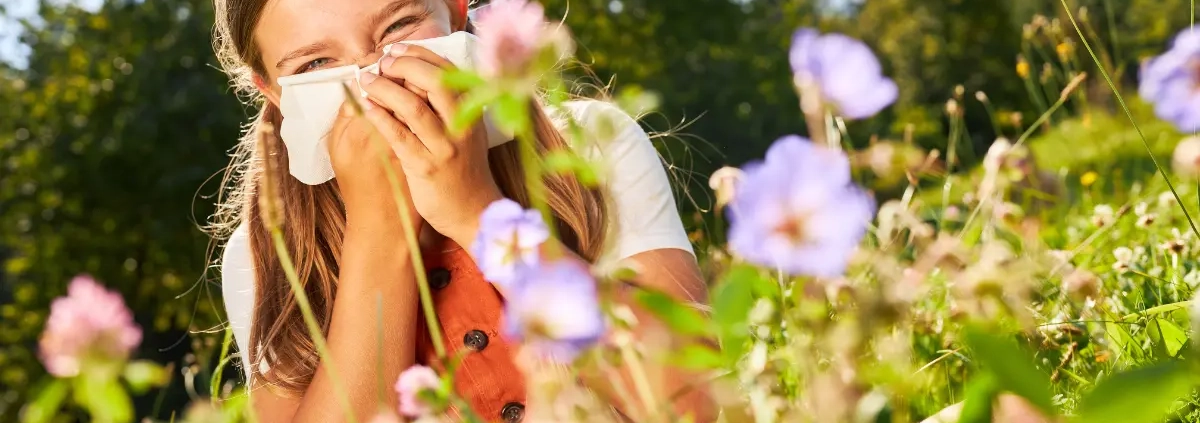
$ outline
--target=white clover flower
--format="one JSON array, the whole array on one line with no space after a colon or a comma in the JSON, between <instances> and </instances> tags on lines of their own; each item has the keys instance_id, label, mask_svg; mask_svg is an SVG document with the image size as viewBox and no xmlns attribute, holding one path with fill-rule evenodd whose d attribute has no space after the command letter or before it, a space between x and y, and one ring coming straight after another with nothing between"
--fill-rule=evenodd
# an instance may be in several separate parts
<instances>
[{"instance_id":1,"label":"white clover flower","mask_svg":"<svg viewBox=\"0 0 1200 423\"><path fill-rule=\"evenodd\" d=\"M1092 222L1095 227L1104 227L1112 225L1115 221L1115 213L1113 208L1109 205L1106 204L1096 205L1093 211Z\"/></svg>"},{"instance_id":2,"label":"white clover flower","mask_svg":"<svg viewBox=\"0 0 1200 423\"><path fill-rule=\"evenodd\" d=\"M1157 201L1159 208L1168 208L1172 207L1176 205L1176 201L1174 195L1169 191L1161 193L1158 197Z\"/></svg>"},{"instance_id":3,"label":"white clover flower","mask_svg":"<svg viewBox=\"0 0 1200 423\"><path fill-rule=\"evenodd\" d=\"M1200 284L1200 271L1193 269L1183 276L1182 280L1188 285L1194 289Z\"/></svg>"},{"instance_id":4,"label":"white clover flower","mask_svg":"<svg viewBox=\"0 0 1200 423\"><path fill-rule=\"evenodd\" d=\"M1134 252L1127 247L1119 247L1113 250L1113 254L1117 261L1124 262L1131 262L1134 256Z\"/></svg>"}]
</instances>

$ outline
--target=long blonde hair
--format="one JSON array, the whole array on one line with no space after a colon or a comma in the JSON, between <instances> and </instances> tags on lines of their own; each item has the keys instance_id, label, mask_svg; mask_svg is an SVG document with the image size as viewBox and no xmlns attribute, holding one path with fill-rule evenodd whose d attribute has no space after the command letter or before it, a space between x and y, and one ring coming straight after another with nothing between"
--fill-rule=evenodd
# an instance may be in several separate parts
<instances>
[{"instance_id":1,"label":"long blonde hair","mask_svg":"<svg viewBox=\"0 0 1200 423\"><path fill-rule=\"evenodd\" d=\"M254 75L266 75L258 49L253 43L253 32L267 0L215 0L214 50L237 91L260 108L257 118L249 123L232 156L232 161L223 180L212 225L216 236L225 237L244 224L248 229L255 276L255 295L250 340L242 340L243 354L249 354L252 376L285 392L300 393L310 383L318 364L318 356L285 276L260 213L257 188L265 171L275 169L282 208L282 227L288 251L323 331L328 331L336 293L345 224L345 215L341 196L335 181L310 187L287 175L287 149L271 152L259 151L256 141L260 135L274 137L274 131L262 131L263 124L278 126L282 119L279 109L259 95L253 83ZM547 200L562 242L585 259L594 260L599 256L606 231L606 204L599 190L586 187L572 176L548 175L544 178ZM523 182L523 166L516 143L509 143L489 150L489 162L493 176L504 195L528 207L529 194ZM570 146L541 107L532 107L538 156ZM268 370L257 364L269 357ZM282 146L278 139L266 144ZM275 161L267 167L265 160Z\"/></svg>"}]
</instances>

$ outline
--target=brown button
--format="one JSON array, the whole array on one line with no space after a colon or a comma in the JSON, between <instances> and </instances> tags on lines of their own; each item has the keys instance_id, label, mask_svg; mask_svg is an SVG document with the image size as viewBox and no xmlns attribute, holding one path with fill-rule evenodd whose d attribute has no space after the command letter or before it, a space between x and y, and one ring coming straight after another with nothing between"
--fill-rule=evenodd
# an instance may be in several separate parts
<instances>
[{"instance_id":1,"label":"brown button","mask_svg":"<svg viewBox=\"0 0 1200 423\"><path fill-rule=\"evenodd\" d=\"M450 271L444 268L437 268L430 270L428 276L428 283L432 290L440 290L446 287L451 282L451 275Z\"/></svg>"},{"instance_id":2,"label":"brown button","mask_svg":"<svg viewBox=\"0 0 1200 423\"><path fill-rule=\"evenodd\" d=\"M525 407L522 403L513 402L505 405L502 410L501 416L505 423L517 423L522 421L523 419Z\"/></svg>"},{"instance_id":3,"label":"brown button","mask_svg":"<svg viewBox=\"0 0 1200 423\"><path fill-rule=\"evenodd\" d=\"M477 352L485 349L489 343L489 338L483 331L477 330L471 330L464 335L463 342L467 348Z\"/></svg>"}]
</instances>

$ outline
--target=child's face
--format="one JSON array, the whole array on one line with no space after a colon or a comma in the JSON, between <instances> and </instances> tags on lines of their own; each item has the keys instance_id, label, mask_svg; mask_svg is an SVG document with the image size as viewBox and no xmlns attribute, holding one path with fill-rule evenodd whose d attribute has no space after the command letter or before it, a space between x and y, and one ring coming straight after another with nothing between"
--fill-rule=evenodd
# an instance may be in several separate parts
<instances>
[{"instance_id":1,"label":"child's face","mask_svg":"<svg viewBox=\"0 0 1200 423\"><path fill-rule=\"evenodd\" d=\"M378 60L383 46L402 40L431 38L448 35L460 25L463 18L454 19L448 3L456 0L269 0L255 29L254 38L261 55L267 75L260 75L275 93L279 93L278 78L291 75L352 64L363 66Z\"/></svg>"}]
</instances>

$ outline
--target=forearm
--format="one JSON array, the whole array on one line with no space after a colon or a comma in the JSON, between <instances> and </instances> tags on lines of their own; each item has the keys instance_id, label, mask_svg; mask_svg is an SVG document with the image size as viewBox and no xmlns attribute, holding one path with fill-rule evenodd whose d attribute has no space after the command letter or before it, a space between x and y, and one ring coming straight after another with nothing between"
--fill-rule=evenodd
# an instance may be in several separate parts
<instances>
[{"instance_id":1,"label":"forearm","mask_svg":"<svg viewBox=\"0 0 1200 423\"><path fill-rule=\"evenodd\" d=\"M381 405L395 407L395 395L390 394L392 385L400 373L415 362L415 342L419 332L417 326L418 295L409 248L396 233L362 221L349 221L344 242L338 286L328 338L335 376L325 362L320 366L299 407L293 421L340 421L345 418L333 377L337 377L360 421L366 421ZM383 398L388 404L378 404Z\"/></svg>"}]
</instances>

